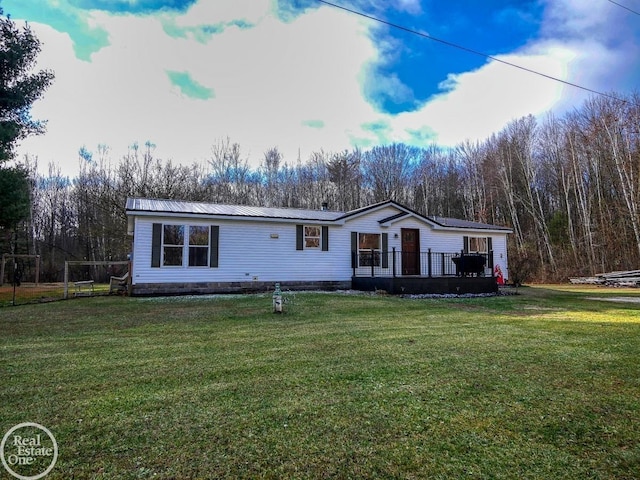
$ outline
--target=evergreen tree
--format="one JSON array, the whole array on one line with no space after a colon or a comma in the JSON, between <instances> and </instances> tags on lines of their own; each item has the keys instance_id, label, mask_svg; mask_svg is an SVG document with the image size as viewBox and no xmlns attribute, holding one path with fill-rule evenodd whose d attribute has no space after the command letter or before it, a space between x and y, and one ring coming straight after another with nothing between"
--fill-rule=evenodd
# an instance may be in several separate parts
<instances>
[{"instance_id":1,"label":"evergreen tree","mask_svg":"<svg viewBox=\"0 0 640 480\"><path fill-rule=\"evenodd\" d=\"M19 222L28 217L30 209L30 189L27 169L20 166L8 168L4 167L0 169L0 229L4 229L8 231L15 229Z\"/></svg>"},{"instance_id":2,"label":"evergreen tree","mask_svg":"<svg viewBox=\"0 0 640 480\"><path fill-rule=\"evenodd\" d=\"M16 143L30 135L43 133L45 123L31 118L30 111L32 104L41 97L52 82L54 77L52 72L44 70L33 72L37 56L41 49L40 43L26 23L21 29L11 20L9 16L3 17L3 11L0 7L0 163L5 162L13 157L13 149Z\"/></svg>"},{"instance_id":3,"label":"evergreen tree","mask_svg":"<svg viewBox=\"0 0 640 480\"><path fill-rule=\"evenodd\" d=\"M32 119L30 113L33 102L40 98L54 79L53 72L42 70L33 73L37 56L40 51L40 43L26 23L21 29L7 16L3 18L3 11L0 7L0 228L7 233L15 229L19 222L28 217L30 204L30 194L27 170L21 167L5 168L3 164L14 157L14 148L17 142L32 134L40 134L44 132L44 122Z\"/></svg>"}]
</instances>

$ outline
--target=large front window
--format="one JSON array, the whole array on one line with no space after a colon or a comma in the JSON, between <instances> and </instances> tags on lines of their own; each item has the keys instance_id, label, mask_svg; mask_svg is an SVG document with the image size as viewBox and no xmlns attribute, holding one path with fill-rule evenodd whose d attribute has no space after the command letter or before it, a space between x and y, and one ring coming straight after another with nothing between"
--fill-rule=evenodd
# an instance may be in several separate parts
<instances>
[{"instance_id":1,"label":"large front window","mask_svg":"<svg viewBox=\"0 0 640 480\"><path fill-rule=\"evenodd\" d=\"M162 247L163 257L162 266L184 266L186 259L188 267L208 266L209 262L209 244L210 230L209 226L198 226L176 225L167 224L163 226L163 242Z\"/></svg>"},{"instance_id":2,"label":"large front window","mask_svg":"<svg viewBox=\"0 0 640 480\"><path fill-rule=\"evenodd\" d=\"M359 266L380 266L381 262L381 234L365 233L359 233L358 245L359 255Z\"/></svg>"}]
</instances>

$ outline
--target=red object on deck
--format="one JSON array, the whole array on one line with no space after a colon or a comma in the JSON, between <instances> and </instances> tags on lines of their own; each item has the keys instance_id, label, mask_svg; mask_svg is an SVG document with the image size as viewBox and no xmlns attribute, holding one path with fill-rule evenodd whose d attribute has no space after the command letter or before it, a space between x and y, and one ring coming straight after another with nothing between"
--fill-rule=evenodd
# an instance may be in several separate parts
<instances>
[{"instance_id":1,"label":"red object on deck","mask_svg":"<svg viewBox=\"0 0 640 480\"><path fill-rule=\"evenodd\" d=\"M504 279L502 271L499 265L495 264L494 272L496 279L498 285L504 285Z\"/></svg>"}]
</instances>

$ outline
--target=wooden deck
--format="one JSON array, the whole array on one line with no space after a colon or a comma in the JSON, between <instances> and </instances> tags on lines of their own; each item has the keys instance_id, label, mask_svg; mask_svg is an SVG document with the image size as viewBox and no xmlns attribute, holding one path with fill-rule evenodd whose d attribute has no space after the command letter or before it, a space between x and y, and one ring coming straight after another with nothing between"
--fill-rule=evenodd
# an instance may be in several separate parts
<instances>
[{"instance_id":1,"label":"wooden deck","mask_svg":"<svg viewBox=\"0 0 640 480\"><path fill-rule=\"evenodd\" d=\"M459 277L455 276L437 277L352 277L352 289L366 291L383 290L391 294L473 294L498 292L498 285L495 277L488 276L478 277Z\"/></svg>"}]
</instances>

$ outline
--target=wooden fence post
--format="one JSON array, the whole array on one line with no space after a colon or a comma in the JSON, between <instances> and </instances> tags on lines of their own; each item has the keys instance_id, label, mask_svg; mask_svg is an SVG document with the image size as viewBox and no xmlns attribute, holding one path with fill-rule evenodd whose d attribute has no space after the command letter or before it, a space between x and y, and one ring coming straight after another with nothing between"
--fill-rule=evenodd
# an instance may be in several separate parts
<instances>
[{"instance_id":1,"label":"wooden fence post","mask_svg":"<svg viewBox=\"0 0 640 480\"><path fill-rule=\"evenodd\" d=\"M64 299L68 299L68 290L69 270L69 266L68 261L65 261L64 276L64 293L63 297Z\"/></svg>"},{"instance_id":2,"label":"wooden fence post","mask_svg":"<svg viewBox=\"0 0 640 480\"><path fill-rule=\"evenodd\" d=\"M2 286L4 281L5 269L6 258L6 254L3 254L2 257L2 262L0 270L0 286Z\"/></svg>"}]
</instances>

